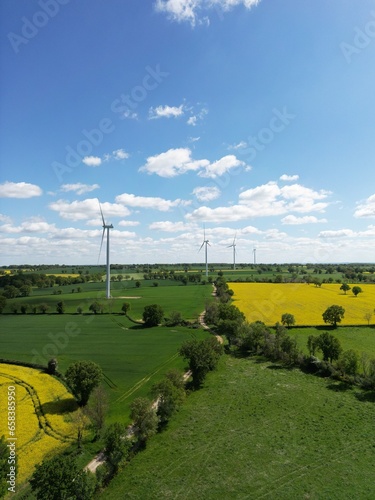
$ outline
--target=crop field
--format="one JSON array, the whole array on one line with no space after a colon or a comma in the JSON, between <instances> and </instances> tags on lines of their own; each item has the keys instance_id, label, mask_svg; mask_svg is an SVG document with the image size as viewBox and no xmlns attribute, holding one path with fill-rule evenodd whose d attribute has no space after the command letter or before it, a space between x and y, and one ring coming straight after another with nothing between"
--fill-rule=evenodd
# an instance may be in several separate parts
<instances>
[{"instance_id":1,"label":"crop field","mask_svg":"<svg viewBox=\"0 0 375 500\"><path fill-rule=\"evenodd\" d=\"M18 470L17 483L22 484L33 472L35 465L42 461L44 457L62 450L75 441L76 428L72 421L78 406L73 397L57 379L39 370L18 366L0 363L0 401L7 402L8 386L15 386L16 398L16 415L14 436L16 440L16 453L18 460L17 468ZM0 434L9 437L9 432L7 426L7 408L6 404L0 404Z\"/></svg>"},{"instance_id":2,"label":"crop field","mask_svg":"<svg viewBox=\"0 0 375 500\"><path fill-rule=\"evenodd\" d=\"M266 362L247 359L236 359L228 356L223 359L221 369L209 375L203 390L192 394L165 432L152 438L143 452L137 455L101 495L104 500L169 498L240 499L338 499L373 499L373 477L375 466L374 444L375 438L375 409L373 395L363 393L358 389L343 389L340 383L307 375L298 370L288 370Z\"/></svg>"},{"instance_id":3,"label":"crop field","mask_svg":"<svg viewBox=\"0 0 375 500\"><path fill-rule=\"evenodd\" d=\"M320 287L299 283L292 284L286 283L282 284L268 283L230 283L230 287L234 292L234 303L245 315L248 321L252 322L259 320L268 325L272 325L281 320L282 313L293 313L297 325L323 325L322 313L330 306L334 304L343 306L345 310L345 315L341 325L367 325L368 321L364 318L367 313L373 313L375 304L375 286L370 284L359 285L364 292L355 297L350 290L345 295L338 284L324 284Z\"/></svg>"},{"instance_id":4,"label":"crop field","mask_svg":"<svg viewBox=\"0 0 375 500\"><path fill-rule=\"evenodd\" d=\"M180 327L168 328L159 327L151 328L143 328L130 322L124 317L113 315L36 315L4 315L0 317L2 353L2 357L46 365L51 356L58 359L59 369L63 374L71 363L78 360L90 360L100 365L106 377L105 386L110 398L110 419L129 423L129 405L134 397L148 395L151 386L169 369L176 367L182 370L185 365L176 352L183 341L194 336L201 338L207 334L202 331Z\"/></svg>"}]
</instances>

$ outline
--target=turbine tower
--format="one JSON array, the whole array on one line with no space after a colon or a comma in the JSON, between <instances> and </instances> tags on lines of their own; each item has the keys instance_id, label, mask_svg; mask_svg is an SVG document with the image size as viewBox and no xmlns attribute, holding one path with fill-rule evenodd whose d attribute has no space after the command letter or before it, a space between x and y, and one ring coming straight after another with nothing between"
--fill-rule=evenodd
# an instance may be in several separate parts
<instances>
[{"instance_id":1,"label":"turbine tower","mask_svg":"<svg viewBox=\"0 0 375 500\"><path fill-rule=\"evenodd\" d=\"M201 246L199 250L200 251L204 245L205 247L205 263L206 273L206 277L208 277L208 265L207 252L207 248L208 244L210 246L208 238L207 240L205 234L205 228L204 231L204 238Z\"/></svg>"},{"instance_id":2,"label":"turbine tower","mask_svg":"<svg viewBox=\"0 0 375 500\"><path fill-rule=\"evenodd\" d=\"M253 252L254 265L256 265L256 247L255 249L254 247Z\"/></svg>"},{"instance_id":3,"label":"turbine tower","mask_svg":"<svg viewBox=\"0 0 375 500\"><path fill-rule=\"evenodd\" d=\"M228 248L234 247L233 248L233 268L235 271L236 267L236 242L235 244L236 238L236 234L235 236L232 244L227 247Z\"/></svg>"},{"instance_id":4,"label":"turbine tower","mask_svg":"<svg viewBox=\"0 0 375 500\"><path fill-rule=\"evenodd\" d=\"M106 236L107 249L106 256L106 299L110 299L111 295L110 294L110 261L109 259L110 249L109 230L113 228L112 224L109 225L105 223L105 221L101 206L99 201L99 205L102 219L103 223L103 230L101 243L99 255L99 261L102 248L104 237L105 232L107 233Z\"/></svg>"}]
</instances>

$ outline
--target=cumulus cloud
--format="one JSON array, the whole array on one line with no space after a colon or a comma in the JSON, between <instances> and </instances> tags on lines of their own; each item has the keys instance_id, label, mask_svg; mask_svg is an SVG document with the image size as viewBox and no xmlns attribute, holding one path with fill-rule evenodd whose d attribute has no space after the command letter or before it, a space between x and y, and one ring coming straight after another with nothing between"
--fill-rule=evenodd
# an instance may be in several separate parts
<instances>
[{"instance_id":1,"label":"cumulus cloud","mask_svg":"<svg viewBox=\"0 0 375 500\"><path fill-rule=\"evenodd\" d=\"M184 114L184 109L183 105L177 106L179 107L175 106L163 105L165 106L160 105L155 108L150 107L149 112L149 119L169 118L172 117L176 118Z\"/></svg>"},{"instance_id":2,"label":"cumulus cloud","mask_svg":"<svg viewBox=\"0 0 375 500\"><path fill-rule=\"evenodd\" d=\"M193 26L204 23L209 24L208 18L204 14L214 7L219 8L223 11L227 11L234 7L241 5L248 9L259 4L260 0L156 0L155 5L155 9L159 12L165 12L170 20L178 22L188 22Z\"/></svg>"},{"instance_id":3,"label":"cumulus cloud","mask_svg":"<svg viewBox=\"0 0 375 500\"><path fill-rule=\"evenodd\" d=\"M318 236L321 238L337 238L348 237L352 237L356 236L356 234L353 230L349 229L342 229L338 230L328 230L320 232Z\"/></svg>"},{"instance_id":4,"label":"cumulus cloud","mask_svg":"<svg viewBox=\"0 0 375 500\"><path fill-rule=\"evenodd\" d=\"M118 226L123 227L132 227L137 226L141 223L137 221L135 221L123 220L118 223Z\"/></svg>"},{"instance_id":5,"label":"cumulus cloud","mask_svg":"<svg viewBox=\"0 0 375 500\"><path fill-rule=\"evenodd\" d=\"M369 197L363 202L358 204L358 205L354 213L354 217L359 218L375 217L375 194L374 194Z\"/></svg>"},{"instance_id":6,"label":"cumulus cloud","mask_svg":"<svg viewBox=\"0 0 375 500\"><path fill-rule=\"evenodd\" d=\"M216 199L220 196L221 192L219 188L215 186L208 186L206 187L197 187L193 190L192 194L196 196L196 198L200 201L211 201Z\"/></svg>"},{"instance_id":7,"label":"cumulus cloud","mask_svg":"<svg viewBox=\"0 0 375 500\"><path fill-rule=\"evenodd\" d=\"M325 219L318 219L317 217L313 216L309 216L297 217L293 215L289 215L285 217L280 221L285 225L295 225L308 224L321 223L325 223L328 221Z\"/></svg>"},{"instance_id":8,"label":"cumulus cloud","mask_svg":"<svg viewBox=\"0 0 375 500\"><path fill-rule=\"evenodd\" d=\"M137 196L133 194L124 193L116 197L116 202L123 205L131 207L135 207L152 209L160 211L167 211L174 207L181 205L186 205L186 202L180 199L177 199L173 201L164 199L159 197L149 197Z\"/></svg>"},{"instance_id":9,"label":"cumulus cloud","mask_svg":"<svg viewBox=\"0 0 375 500\"><path fill-rule=\"evenodd\" d=\"M299 175L290 175L284 174L280 176L280 180L283 181L287 182L296 181L299 179Z\"/></svg>"},{"instance_id":10,"label":"cumulus cloud","mask_svg":"<svg viewBox=\"0 0 375 500\"><path fill-rule=\"evenodd\" d=\"M192 151L188 148L179 148L175 149L171 149L166 152L153 156L147 158L146 164L138 170L151 174L155 174L161 177L170 178L183 174L189 171L198 171L198 176L209 178L215 178L222 175L230 170L240 166L245 166L244 162L240 161L233 155L228 155L212 163L208 159L192 160Z\"/></svg>"},{"instance_id":11,"label":"cumulus cloud","mask_svg":"<svg viewBox=\"0 0 375 500\"><path fill-rule=\"evenodd\" d=\"M5 181L7 182L0 184L0 197L5 198L10 198L25 199L42 195L43 191L39 186L32 184L24 182L17 182L19 183Z\"/></svg>"},{"instance_id":12,"label":"cumulus cloud","mask_svg":"<svg viewBox=\"0 0 375 500\"><path fill-rule=\"evenodd\" d=\"M88 185L80 183L77 183L73 184L63 184L60 189L64 192L74 192L79 195L87 193L97 189L100 187L98 184Z\"/></svg>"},{"instance_id":13,"label":"cumulus cloud","mask_svg":"<svg viewBox=\"0 0 375 500\"><path fill-rule=\"evenodd\" d=\"M316 191L297 184L280 188L275 181L249 189L240 193L238 204L231 206L212 208L204 206L197 209L185 217L188 219L195 220L216 221L214 222L227 221L237 221L249 218L282 215L291 212L305 213L313 211L323 212L328 205L328 202L319 200L325 200L330 193L324 190Z\"/></svg>"},{"instance_id":14,"label":"cumulus cloud","mask_svg":"<svg viewBox=\"0 0 375 500\"><path fill-rule=\"evenodd\" d=\"M83 158L82 161L85 165L92 167L97 167L101 165L102 164L102 160L100 157L94 156L87 156Z\"/></svg>"},{"instance_id":15,"label":"cumulus cloud","mask_svg":"<svg viewBox=\"0 0 375 500\"><path fill-rule=\"evenodd\" d=\"M115 160L123 160L129 158L129 153L128 153L123 149L117 149L112 152L112 155Z\"/></svg>"},{"instance_id":16,"label":"cumulus cloud","mask_svg":"<svg viewBox=\"0 0 375 500\"><path fill-rule=\"evenodd\" d=\"M98 201L95 197L94 199L85 199L87 200L69 202L65 200L58 200L55 202L48 204L50 209L59 213L61 218L75 221L82 220L93 219L97 218L100 211ZM125 217L129 215L130 211L123 204L104 202L101 206L105 219L112 217Z\"/></svg>"}]
</instances>

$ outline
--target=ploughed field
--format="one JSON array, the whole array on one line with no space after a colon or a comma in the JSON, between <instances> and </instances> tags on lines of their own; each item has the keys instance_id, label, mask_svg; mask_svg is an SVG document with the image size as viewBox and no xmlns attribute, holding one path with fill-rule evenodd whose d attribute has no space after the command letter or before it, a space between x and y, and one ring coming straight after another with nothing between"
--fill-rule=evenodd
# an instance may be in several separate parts
<instances>
[{"instance_id":1,"label":"ploughed field","mask_svg":"<svg viewBox=\"0 0 375 500\"><path fill-rule=\"evenodd\" d=\"M312 325L310 326L325 325L321 315L330 305L340 305L346 310L341 325L367 325L368 321L365 317L367 313L374 313L375 299L375 285L369 284L359 284L363 292L355 297L350 289L346 294L340 289L341 284L323 284L320 288L312 284L300 283L286 283L282 284L268 283L230 283L230 288L234 291L233 302L245 315L248 322L263 321L267 326L272 326L281 321L281 316L286 312L294 315L297 326Z\"/></svg>"},{"instance_id":2,"label":"ploughed field","mask_svg":"<svg viewBox=\"0 0 375 500\"><path fill-rule=\"evenodd\" d=\"M150 439L144 452L138 454L101 495L104 500L120 499L190 498L205 499L239 498L318 499L373 499L373 476L375 468L375 410L373 393L364 393L361 389L344 386L339 382L307 375L297 369L292 370L256 359L240 359L224 356L220 370L209 375L202 390L191 394L180 411L170 422L167 430Z\"/></svg>"}]
</instances>

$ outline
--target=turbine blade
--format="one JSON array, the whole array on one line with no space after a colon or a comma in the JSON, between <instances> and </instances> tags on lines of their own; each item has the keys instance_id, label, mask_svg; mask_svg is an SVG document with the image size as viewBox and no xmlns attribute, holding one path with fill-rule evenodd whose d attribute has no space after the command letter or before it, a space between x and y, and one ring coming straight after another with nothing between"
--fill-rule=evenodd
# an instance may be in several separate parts
<instances>
[{"instance_id":1,"label":"turbine blade","mask_svg":"<svg viewBox=\"0 0 375 500\"><path fill-rule=\"evenodd\" d=\"M205 242L203 242L198 251L199 252L202 248L204 246Z\"/></svg>"},{"instance_id":2,"label":"turbine blade","mask_svg":"<svg viewBox=\"0 0 375 500\"><path fill-rule=\"evenodd\" d=\"M98 265L99 263L99 262L101 254L102 247L104 238L105 228L103 228L103 230L101 242L99 254L98 259Z\"/></svg>"},{"instance_id":3,"label":"turbine blade","mask_svg":"<svg viewBox=\"0 0 375 500\"><path fill-rule=\"evenodd\" d=\"M103 227L105 226L105 222L104 217L101 206L99 199L98 200L100 210L103 223Z\"/></svg>"}]
</instances>

